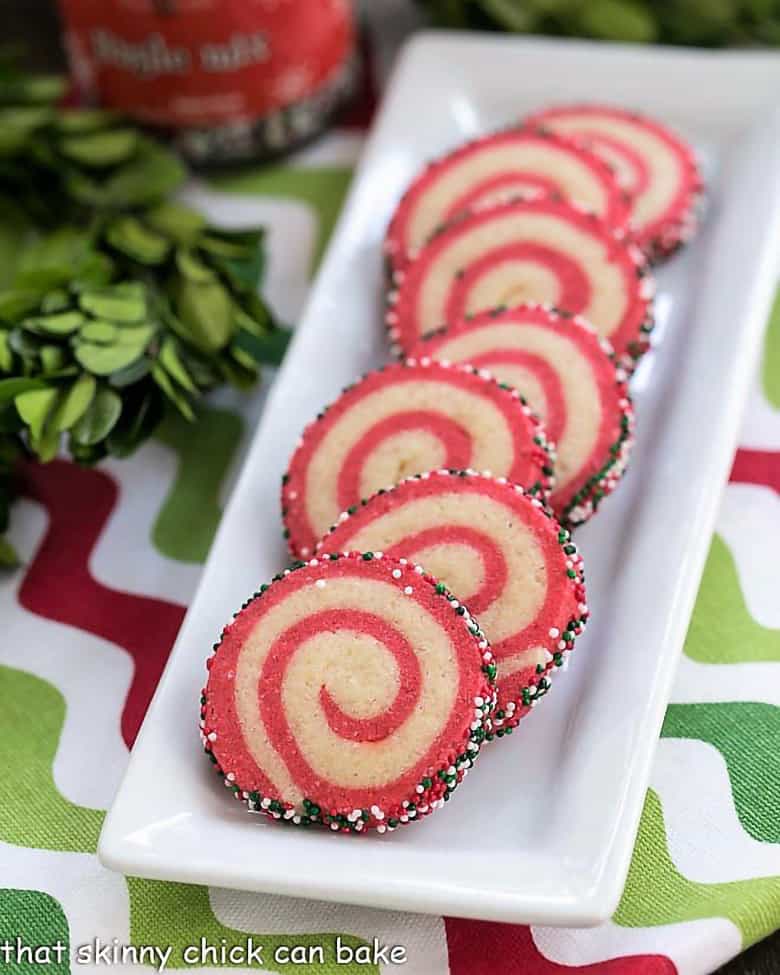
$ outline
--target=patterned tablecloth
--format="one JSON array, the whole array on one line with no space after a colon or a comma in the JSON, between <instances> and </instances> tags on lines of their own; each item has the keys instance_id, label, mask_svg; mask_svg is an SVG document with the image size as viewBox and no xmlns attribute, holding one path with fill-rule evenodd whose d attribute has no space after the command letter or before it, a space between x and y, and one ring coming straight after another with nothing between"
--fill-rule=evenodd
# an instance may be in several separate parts
<instances>
[{"instance_id":1,"label":"patterned tablecloth","mask_svg":"<svg viewBox=\"0 0 780 975\"><path fill-rule=\"evenodd\" d=\"M208 405L197 428L172 420L131 459L88 470L60 461L25 471L25 496L14 509L12 536L25 566L0 582L0 970L11 972L129 970L135 954L145 965L206 971L230 963L227 949L252 942L263 949L261 970L303 973L404 972L408 975L515 975L705 973L780 926L780 610L775 559L780 533L780 300L767 332L762 368L756 380L661 737L625 893L611 922L590 930L531 928L382 912L125 877L103 870L95 856L97 838L143 716L185 611L264 396L262 390L247 402L224 396ZM189 191L213 216L230 224L259 221L270 227L267 291L283 316L294 321L340 206L361 141L359 128L341 129L283 167L251 170L220 184ZM337 964L334 952L337 934L348 944L405 945L407 963ZM187 967L184 949L202 941L214 952ZM386 30L376 63L381 76L390 56ZM298 965L284 961L312 954ZM43 947L31 961L29 948Z\"/></svg>"}]
</instances>

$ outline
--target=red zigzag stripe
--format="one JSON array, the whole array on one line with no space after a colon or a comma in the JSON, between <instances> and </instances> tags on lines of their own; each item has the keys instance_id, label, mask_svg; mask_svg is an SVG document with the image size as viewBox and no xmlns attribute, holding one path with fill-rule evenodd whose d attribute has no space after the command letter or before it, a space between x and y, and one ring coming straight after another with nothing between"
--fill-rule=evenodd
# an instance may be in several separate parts
<instances>
[{"instance_id":1,"label":"red zigzag stripe","mask_svg":"<svg viewBox=\"0 0 780 975\"><path fill-rule=\"evenodd\" d=\"M185 607L155 598L135 595L109 588L96 580L90 572L89 558L117 502L119 491L116 482L104 472L79 467L65 461L54 461L46 465L25 464L21 471L24 493L45 506L49 516L48 530L24 578L19 594L21 605L39 616L88 631L123 648L133 659L134 673L121 716L122 735L128 747L132 745L167 659L185 612Z\"/></svg>"},{"instance_id":2,"label":"red zigzag stripe","mask_svg":"<svg viewBox=\"0 0 780 975\"><path fill-rule=\"evenodd\" d=\"M668 957L660 955L638 955L622 957L582 966L569 966L556 963L543 956L535 944L529 927L448 918L444 918L449 953L450 975L531 975L677 975L677 967Z\"/></svg>"},{"instance_id":3,"label":"red zigzag stripe","mask_svg":"<svg viewBox=\"0 0 780 975\"><path fill-rule=\"evenodd\" d=\"M749 483L766 486L780 493L780 451L766 451L740 448L736 453L730 477L730 482Z\"/></svg>"}]
</instances>

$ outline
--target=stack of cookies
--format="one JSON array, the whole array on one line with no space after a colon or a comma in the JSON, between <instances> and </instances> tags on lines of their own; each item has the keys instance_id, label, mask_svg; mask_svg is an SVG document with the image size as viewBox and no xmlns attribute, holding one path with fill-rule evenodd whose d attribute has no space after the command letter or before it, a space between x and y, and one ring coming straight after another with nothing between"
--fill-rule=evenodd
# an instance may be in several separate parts
<instances>
[{"instance_id":1,"label":"stack of cookies","mask_svg":"<svg viewBox=\"0 0 780 975\"><path fill-rule=\"evenodd\" d=\"M551 687L551 677L564 666L588 619L583 564L571 533L595 514L627 468L632 442L631 373L651 345L653 287L650 265L666 258L693 234L703 185L692 150L660 123L616 107L581 105L550 108L515 126L471 142L429 165L409 187L389 225L385 245L387 291L385 321L394 362L359 379L304 429L282 484L282 517L293 564L257 592L226 627L208 662L209 674L201 701L201 736L207 754L234 797L270 818L342 832L391 831L443 807L487 743L510 735Z\"/></svg>"}]
</instances>

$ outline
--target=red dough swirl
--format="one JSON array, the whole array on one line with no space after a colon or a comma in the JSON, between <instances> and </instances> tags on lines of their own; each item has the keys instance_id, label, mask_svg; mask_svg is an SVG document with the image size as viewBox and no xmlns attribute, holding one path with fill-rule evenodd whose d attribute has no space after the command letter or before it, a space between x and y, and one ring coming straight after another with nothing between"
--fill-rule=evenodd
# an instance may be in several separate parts
<instances>
[{"instance_id":1,"label":"red dough swirl","mask_svg":"<svg viewBox=\"0 0 780 975\"><path fill-rule=\"evenodd\" d=\"M588 616L581 559L566 530L562 529L539 499L528 497L519 486L471 472L435 471L408 479L391 490L377 494L341 520L321 542L317 551L334 552L369 549L394 557L403 556L420 563L449 586L480 618L498 665L498 703L494 721L499 736L514 725L548 689L550 672L564 663Z\"/></svg>"},{"instance_id":2,"label":"red dough swirl","mask_svg":"<svg viewBox=\"0 0 780 975\"><path fill-rule=\"evenodd\" d=\"M381 488L390 487L409 475L440 467L472 467L506 477L546 497L552 484L552 452L538 421L516 391L505 388L470 367L449 367L437 362L418 363L412 360L377 370L350 387L305 430L282 485L282 508L290 549L294 555L306 558L340 513Z\"/></svg>"},{"instance_id":3,"label":"red dough swirl","mask_svg":"<svg viewBox=\"0 0 780 975\"><path fill-rule=\"evenodd\" d=\"M695 234L697 220L696 210L703 192L703 181L695 155L691 148L668 128L639 113L612 106L586 104L554 107L534 114L527 124L538 125L558 134L578 138L613 168L618 182L632 197L630 214L633 237L654 261L667 256Z\"/></svg>"},{"instance_id":4,"label":"red dough swirl","mask_svg":"<svg viewBox=\"0 0 780 975\"><path fill-rule=\"evenodd\" d=\"M614 229L625 228L629 207L628 197L615 181L611 168L596 155L572 141L537 127L526 126L507 129L472 141L430 164L411 185L401 201L388 229L385 251L392 267L402 267L410 256L414 256L440 226L464 210L531 193L552 194L568 202L574 202L594 212Z\"/></svg>"},{"instance_id":5,"label":"red dough swirl","mask_svg":"<svg viewBox=\"0 0 780 975\"><path fill-rule=\"evenodd\" d=\"M529 303L547 304L589 319L601 336L609 339L622 366L630 370L649 344L653 287L644 256L636 246L617 238L607 225L593 215L559 201L547 199L523 199L474 210L451 222L430 240L413 262L394 274L394 286L388 294L387 326L394 350L407 354L422 336L486 309Z\"/></svg>"},{"instance_id":6,"label":"red dough swirl","mask_svg":"<svg viewBox=\"0 0 780 975\"><path fill-rule=\"evenodd\" d=\"M601 500L615 488L627 466L633 441L633 411L623 371L615 367L610 346L579 316L570 317L543 306L522 305L512 309L486 312L423 339L412 349L415 358L470 364L491 373L495 378L518 389L543 422L556 447L556 485L549 502L558 518L570 527L582 523L594 513Z\"/></svg>"},{"instance_id":7,"label":"red dough swirl","mask_svg":"<svg viewBox=\"0 0 780 975\"><path fill-rule=\"evenodd\" d=\"M346 832L391 829L429 814L443 804L473 764L484 739L490 734L490 715L495 702L495 666L487 641L473 617L443 586L411 564L370 553L319 557L278 575L270 586L263 586L226 627L208 666L208 681L202 697L201 726L203 744L233 795L254 810L298 825L315 823Z\"/></svg>"}]
</instances>

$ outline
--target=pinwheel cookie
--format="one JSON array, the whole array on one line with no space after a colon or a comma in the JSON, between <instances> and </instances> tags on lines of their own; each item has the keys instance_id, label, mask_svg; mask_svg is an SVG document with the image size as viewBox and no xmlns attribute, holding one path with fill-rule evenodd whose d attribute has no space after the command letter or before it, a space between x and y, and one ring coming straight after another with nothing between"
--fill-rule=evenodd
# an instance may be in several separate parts
<instances>
[{"instance_id":1,"label":"pinwheel cookie","mask_svg":"<svg viewBox=\"0 0 780 975\"><path fill-rule=\"evenodd\" d=\"M201 731L204 747L230 791L251 810L298 825L321 824L335 831L391 830L429 814L445 802L472 765L489 730L495 698L495 666L487 641L471 615L433 578L411 565L367 553L316 558L276 577L271 585L262 587L225 628L208 665L208 679L201 701Z\"/></svg>"},{"instance_id":2,"label":"pinwheel cookie","mask_svg":"<svg viewBox=\"0 0 780 975\"><path fill-rule=\"evenodd\" d=\"M610 339L620 363L629 370L648 346L653 288L643 254L635 245L618 240L610 229L594 215L552 199L526 199L506 202L471 212L452 221L429 241L417 258L396 274L396 285L389 291L386 322L394 349L407 354L421 336L483 310L532 302L549 304L589 319L602 337Z\"/></svg>"},{"instance_id":3,"label":"pinwheel cookie","mask_svg":"<svg viewBox=\"0 0 780 975\"><path fill-rule=\"evenodd\" d=\"M410 360L374 371L349 388L305 430L282 484L282 511L291 553L305 559L340 514L381 488L390 487L407 476L440 467L476 468L507 477L546 499L552 484L554 456L540 424L518 393L478 374L473 368Z\"/></svg>"},{"instance_id":4,"label":"pinwheel cookie","mask_svg":"<svg viewBox=\"0 0 780 975\"><path fill-rule=\"evenodd\" d=\"M703 191L703 181L693 150L670 130L652 119L624 109L600 105L557 106L535 114L528 122L560 134L577 137L612 166L620 184L632 197L630 216L635 238L652 259L664 258L693 236L696 228L696 210Z\"/></svg>"},{"instance_id":5,"label":"pinwheel cookie","mask_svg":"<svg viewBox=\"0 0 780 975\"><path fill-rule=\"evenodd\" d=\"M628 196L615 181L611 168L597 156L570 139L560 137L537 127L526 126L507 129L470 142L434 162L423 171L407 190L389 226L384 250L391 268L401 267L418 251L442 224L466 209L523 195L552 194L567 201L576 202L599 215L607 224L616 229L626 227L629 209Z\"/></svg>"},{"instance_id":6,"label":"pinwheel cookie","mask_svg":"<svg viewBox=\"0 0 780 975\"><path fill-rule=\"evenodd\" d=\"M341 520L318 546L322 553L369 548L394 557L404 556L422 565L446 583L480 619L498 664L498 703L494 721L497 735L512 727L549 688L549 672L564 663L588 616L581 559L569 536L539 499L528 497L519 486L472 472L434 471L406 480L391 490L377 494Z\"/></svg>"},{"instance_id":7,"label":"pinwheel cookie","mask_svg":"<svg viewBox=\"0 0 780 975\"><path fill-rule=\"evenodd\" d=\"M603 497L614 489L627 465L633 440L633 412L622 369L616 369L609 345L579 316L571 317L542 306L521 305L515 308L477 314L474 318L423 339L413 349L413 355L426 362L427 357L454 363L468 362L518 389L543 422L556 448L556 485L549 502L557 517L569 527L584 522L594 513Z\"/></svg>"}]
</instances>

